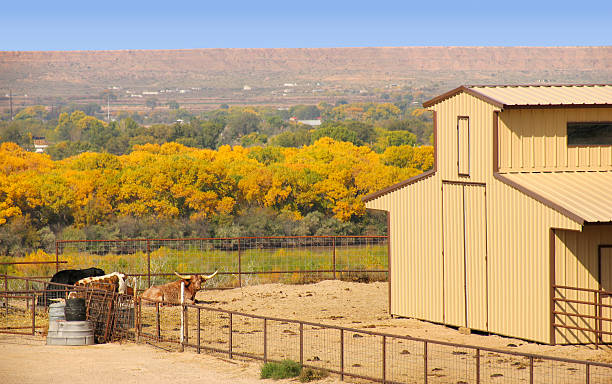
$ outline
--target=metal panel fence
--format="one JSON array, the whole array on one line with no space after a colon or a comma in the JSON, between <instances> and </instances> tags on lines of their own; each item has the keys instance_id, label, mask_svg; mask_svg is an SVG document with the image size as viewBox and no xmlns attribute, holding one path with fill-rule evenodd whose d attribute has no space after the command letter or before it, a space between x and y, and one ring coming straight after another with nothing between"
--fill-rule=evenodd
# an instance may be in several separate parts
<instances>
[{"instance_id":1,"label":"metal panel fence","mask_svg":"<svg viewBox=\"0 0 612 384\"><path fill-rule=\"evenodd\" d=\"M612 364L608 364L507 351L497 349L451 343L296 320L269 317L226 310L199 305L166 306L141 300L138 309L136 339L170 343L181 346L181 311L184 311L184 331L182 347L193 348L198 354L203 350L227 355L230 359L239 356L268 362L290 359L300 362L305 367L320 369L346 377L351 377L386 383L602 383L610 383L612 379Z\"/></svg>"},{"instance_id":2,"label":"metal panel fence","mask_svg":"<svg viewBox=\"0 0 612 384\"><path fill-rule=\"evenodd\" d=\"M586 340L590 343L594 343L598 348L600 344L608 345L612 344L612 292L599 289L582 288L559 285L553 285L553 326L555 330L570 330L572 337L571 341L567 336L560 341L568 343Z\"/></svg>"},{"instance_id":3,"label":"metal panel fence","mask_svg":"<svg viewBox=\"0 0 612 384\"><path fill-rule=\"evenodd\" d=\"M216 287L232 287L270 282L303 283L335 278L357 280L386 280L388 269L388 238L384 236L310 236L306 237L247 237L223 238L155 239L60 241L56 242L56 258L58 262L66 261L68 268L100 267L106 271L120 271L129 275L142 277L140 288L161 284L174 279L173 271L186 274L200 273L207 274L219 269L219 275L212 283Z\"/></svg>"},{"instance_id":4,"label":"metal panel fence","mask_svg":"<svg viewBox=\"0 0 612 384\"><path fill-rule=\"evenodd\" d=\"M342 377L352 377L387 383L576 383L610 384L612 380L612 364L567 359L451 343L296 320L269 317L226 310L201 305L165 306L140 299L133 308L129 296L115 306L114 332L120 337L157 343L162 342L193 349L198 353L205 351L224 354L231 358L243 357L264 361L296 360L306 367L326 370ZM0 333L18 333L31 334L45 326L47 313L36 305L36 296L43 292L30 289L0 292L0 298L8 298L9 304L0 310ZM10 280L20 280L23 287L28 279L9 276ZM181 327L184 331L181 345ZM181 325L181 313L185 320ZM30 280L30 286L37 282Z\"/></svg>"}]
</instances>

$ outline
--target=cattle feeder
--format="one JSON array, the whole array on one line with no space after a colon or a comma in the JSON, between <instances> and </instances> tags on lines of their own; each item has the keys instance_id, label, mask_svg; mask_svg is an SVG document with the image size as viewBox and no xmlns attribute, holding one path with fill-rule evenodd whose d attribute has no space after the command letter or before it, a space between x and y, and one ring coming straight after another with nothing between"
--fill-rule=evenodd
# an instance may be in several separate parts
<instances>
[{"instance_id":1,"label":"cattle feeder","mask_svg":"<svg viewBox=\"0 0 612 384\"><path fill-rule=\"evenodd\" d=\"M364 197L366 208L388 212L390 253L390 314L415 318L551 344L612 343L612 174L612 85L504 85L498 86L462 86L424 103L433 114L434 165L432 170Z\"/></svg>"}]
</instances>

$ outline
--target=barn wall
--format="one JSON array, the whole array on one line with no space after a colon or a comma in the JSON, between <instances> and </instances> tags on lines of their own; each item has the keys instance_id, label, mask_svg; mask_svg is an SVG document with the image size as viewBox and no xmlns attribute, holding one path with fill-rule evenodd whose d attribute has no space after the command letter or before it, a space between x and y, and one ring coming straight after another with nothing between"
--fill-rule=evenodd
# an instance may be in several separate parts
<instances>
[{"instance_id":1,"label":"barn wall","mask_svg":"<svg viewBox=\"0 0 612 384\"><path fill-rule=\"evenodd\" d=\"M493 170L493 122L495 107L462 92L431 107L437 114L437 171L434 175L369 201L366 207L390 212L391 272L391 314L459 325L459 321L449 321L467 316L465 304L447 303L457 292L451 292L460 282L459 276L449 275L456 271L445 270L444 245L448 239L442 239L443 226L447 225L443 211L442 184L462 182L477 185L485 190L486 276L482 280L481 264L471 263L471 274L480 279L466 282L467 289L485 289L486 300L477 302L469 309L468 318L478 319L476 329L482 329L483 322L489 332L548 343L550 339L550 228L556 228L581 231L581 225L494 177ZM457 165L457 116L470 116L470 176L459 176ZM468 210L482 211L481 200L467 201ZM456 236L477 238L476 234L456 232ZM456 280L452 288L449 284L451 278ZM466 270L459 270L455 273L468 274Z\"/></svg>"},{"instance_id":2,"label":"barn wall","mask_svg":"<svg viewBox=\"0 0 612 384\"><path fill-rule=\"evenodd\" d=\"M567 147L567 122L579 122L612 121L612 108L570 108L562 109L513 109L503 111L500 116L499 149L500 172L526 172L560 170L612 170L612 146Z\"/></svg>"},{"instance_id":3,"label":"barn wall","mask_svg":"<svg viewBox=\"0 0 612 384\"><path fill-rule=\"evenodd\" d=\"M492 116L495 108L491 105L464 93L460 93L432 107L437 113L438 169L442 180L458 181L485 182L488 174L492 173ZM458 135L457 128L459 115L469 117L469 176L460 176L458 170Z\"/></svg>"},{"instance_id":4,"label":"barn wall","mask_svg":"<svg viewBox=\"0 0 612 384\"><path fill-rule=\"evenodd\" d=\"M390 227L389 231L391 255L391 314L439 322L443 322L443 293L441 235L441 184L438 177L434 175L367 203L368 208L390 211Z\"/></svg>"},{"instance_id":5,"label":"barn wall","mask_svg":"<svg viewBox=\"0 0 612 384\"><path fill-rule=\"evenodd\" d=\"M567 228L580 231L581 226L566 217L519 191L495 179L487 184L487 220L488 292L489 332L543 342L550 343L550 228Z\"/></svg>"},{"instance_id":6,"label":"barn wall","mask_svg":"<svg viewBox=\"0 0 612 384\"><path fill-rule=\"evenodd\" d=\"M598 245L612 245L612 225L602 225L592 226L586 225L583 232L560 230L555 231L555 284L582 288L599 289L598 274ZM556 342L564 344L579 343L595 343L594 334L578 330L564 329L558 328L555 335ZM586 328L594 329L595 324L593 319L571 317L556 315L555 323ZM595 315L594 306L572 303L558 303L555 308L565 312ZM585 301L594 301L593 293L572 291L559 289L557 295L569 299ZM604 324L608 329L610 324Z\"/></svg>"}]
</instances>

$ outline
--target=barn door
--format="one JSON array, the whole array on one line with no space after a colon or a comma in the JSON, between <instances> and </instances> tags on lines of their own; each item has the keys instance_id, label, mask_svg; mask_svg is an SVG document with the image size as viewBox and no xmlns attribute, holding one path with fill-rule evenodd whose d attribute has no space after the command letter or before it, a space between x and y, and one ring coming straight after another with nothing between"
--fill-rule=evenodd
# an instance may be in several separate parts
<instances>
[{"instance_id":1,"label":"barn door","mask_svg":"<svg viewBox=\"0 0 612 384\"><path fill-rule=\"evenodd\" d=\"M453 183L443 183L443 235L444 269L444 323L480 330L487 330L487 312L486 245L486 212L485 187L480 185Z\"/></svg>"},{"instance_id":2,"label":"barn door","mask_svg":"<svg viewBox=\"0 0 612 384\"><path fill-rule=\"evenodd\" d=\"M600 252L600 289L608 292L612 292L612 246L602 246L599 248ZM605 319L612 319L612 308L602 307L600 311L601 317ZM612 322L601 320L599 328L603 331L608 332L612 332ZM612 296L608 295L602 295L601 299L601 303L605 305L612 305ZM602 334L601 339L603 343L612 343L612 335Z\"/></svg>"},{"instance_id":3,"label":"barn door","mask_svg":"<svg viewBox=\"0 0 612 384\"><path fill-rule=\"evenodd\" d=\"M464 255L465 251L464 242L464 235L463 184L443 184L443 230L444 306L444 323L457 326L467 326L466 320L465 271Z\"/></svg>"},{"instance_id":4,"label":"barn door","mask_svg":"<svg viewBox=\"0 0 612 384\"><path fill-rule=\"evenodd\" d=\"M487 253L486 246L486 219L485 186L465 185L464 190L465 228L465 254L466 276L467 318L468 327L472 329L483 330L487 330L487 274L486 267L487 263L486 258Z\"/></svg>"}]
</instances>

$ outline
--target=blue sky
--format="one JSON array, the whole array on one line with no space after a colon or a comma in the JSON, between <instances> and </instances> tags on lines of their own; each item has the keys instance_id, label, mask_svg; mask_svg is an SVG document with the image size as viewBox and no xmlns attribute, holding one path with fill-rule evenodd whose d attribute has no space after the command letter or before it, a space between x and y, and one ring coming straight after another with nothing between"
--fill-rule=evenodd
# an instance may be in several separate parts
<instances>
[{"instance_id":1,"label":"blue sky","mask_svg":"<svg viewBox=\"0 0 612 384\"><path fill-rule=\"evenodd\" d=\"M9 0L0 6L0 50L68 50L208 48L388 46L445 46L452 45L475 46L533 46L612 45L612 1L505 1L501 2L467 1L360 1L290 1L186 1L182 0L168 1L45 1Z\"/></svg>"}]
</instances>

